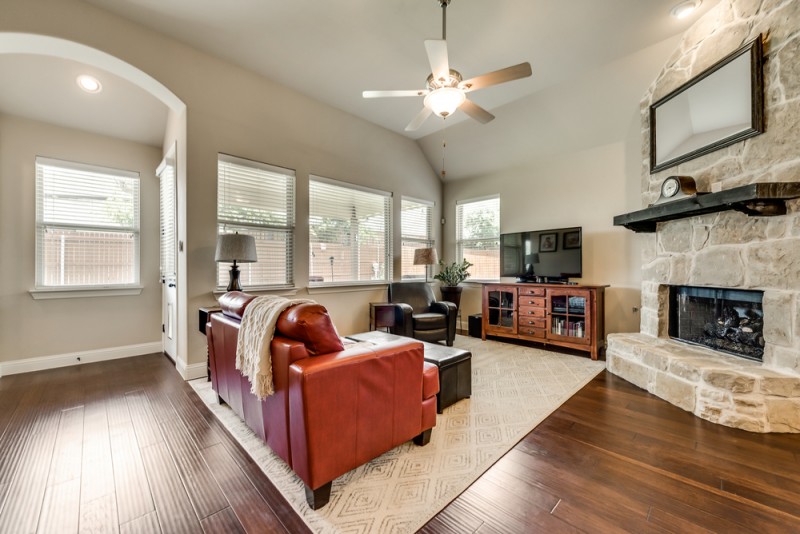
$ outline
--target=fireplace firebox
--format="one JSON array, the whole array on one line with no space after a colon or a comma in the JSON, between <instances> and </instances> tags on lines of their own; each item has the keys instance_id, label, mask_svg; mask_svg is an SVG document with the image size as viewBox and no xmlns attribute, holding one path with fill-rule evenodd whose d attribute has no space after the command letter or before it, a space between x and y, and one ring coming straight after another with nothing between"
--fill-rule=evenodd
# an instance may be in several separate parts
<instances>
[{"instance_id":1,"label":"fireplace firebox","mask_svg":"<svg viewBox=\"0 0 800 534\"><path fill-rule=\"evenodd\" d=\"M668 330L670 337L691 343L697 344L752 360L762 361L764 352L762 291L686 286L670 286L669 295L670 302Z\"/></svg>"}]
</instances>

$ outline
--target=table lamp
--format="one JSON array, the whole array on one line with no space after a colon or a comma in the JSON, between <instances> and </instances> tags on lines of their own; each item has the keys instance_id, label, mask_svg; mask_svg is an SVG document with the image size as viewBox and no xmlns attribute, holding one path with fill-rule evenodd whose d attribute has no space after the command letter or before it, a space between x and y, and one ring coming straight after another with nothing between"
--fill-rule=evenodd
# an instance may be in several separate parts
<instances>
[{"instance_id":1,"label":"table lamp","mask_svg":"<svg viewBox=\"0 0 800 534\"><path fill-rule=\"evenodd\" d=\"M428 265L433 265L438 263L438 255L435 248L418 248L420 249L415 249L413 263L415 265L425 265L425 281L428 282Z\"/></svg>"},{"instance_id":2,"label":"table lamp","mask_svg":"<svg viewBox=\"0 0 800 534\"><path fill-rule=\"evenodd\" d=\"M255 241L254 236L238 234L238 232L233 234L223 234L218 236L215 257L215 262L232 262L233 264L230 270L230 280L226 291L241 291L242 289L239 278L240 272L236 262L245 263L256 262L257 258Z\"/></svg>"}]
</instances>

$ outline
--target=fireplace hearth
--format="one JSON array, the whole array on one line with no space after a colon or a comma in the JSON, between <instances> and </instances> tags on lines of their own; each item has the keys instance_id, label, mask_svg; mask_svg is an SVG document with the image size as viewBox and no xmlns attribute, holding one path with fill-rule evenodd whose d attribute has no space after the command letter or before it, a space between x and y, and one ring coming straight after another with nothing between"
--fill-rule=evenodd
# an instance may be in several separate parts
<instances>
[{"instance_id":1,"label":"fireplace hearth","mask_svg":"<svg viewBox=\"0 0 800 534\"><path fill-rule=\"evenodd\" d=\"M697 344L738 356L758 361L763 360L765 342L763 333L764 325L764 317L762 305L763 291L685 286L669 286L669 336L675 339Z\"/></svg>"}]
</instances>

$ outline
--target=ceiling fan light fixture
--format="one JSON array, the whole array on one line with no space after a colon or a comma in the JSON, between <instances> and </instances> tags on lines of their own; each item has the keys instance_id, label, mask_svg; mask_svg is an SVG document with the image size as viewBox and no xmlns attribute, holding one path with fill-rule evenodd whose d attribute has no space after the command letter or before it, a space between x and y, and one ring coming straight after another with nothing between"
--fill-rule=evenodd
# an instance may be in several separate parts
<instances>
[{"instance_id":1,"label":"ceiling fan light fixture","mask_svg":"<svg viewBox=\"0 0 800 534\"><path fill-rule=\"evenodd\" d=\"M446 117L452 114L467 99L464 93L461 89L454 87L442 87L431 92L424 98L424 105L430 109L437 115L441 117Z\"/></svg>"}]
</instances>

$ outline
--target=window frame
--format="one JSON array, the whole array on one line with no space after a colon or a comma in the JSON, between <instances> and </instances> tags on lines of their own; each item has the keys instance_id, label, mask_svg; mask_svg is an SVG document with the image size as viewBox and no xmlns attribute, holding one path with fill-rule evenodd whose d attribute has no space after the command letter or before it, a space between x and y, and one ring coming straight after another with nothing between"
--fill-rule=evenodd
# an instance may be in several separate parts
<instances>
[{"instance_id":1,"label":"window frame","mask_svg":"<svg viewBox=\"0 0 800 534\"><path fill-rule=\"evenodd\" d=\"M53 299L83 297L132 295L139 295L143 287L141 283L141 177L139 172L92 164L36 155L34 168L35 172L35 230L34 287L28 291L34 299ZM134 281L119 284L107 283L72 285L45 285L44 280L44 235L48 228L55 228L91 231L124 232L133 234L133 259L130 265ZM44 201L44 185L45 173L42 167L51 167L71 172L100 174L132 181L135 186L135 192L132 198L134 222L130 226L95 224L88 222L84 224L45 221Z\"/></svg>"},{"instance_id":2,"label":"window frame","mask_svg":"<svg viewBox=\"0 0 800 534\"><path fill-rule=\"evenodd\" d=\"M499 259L500 249L499 245L500 237L500 220L501 210L500 195L497 194L480 197L460 200L456 201L456 258L459 263L464 256L464 252L465 244L476 244L491 241L497 241L497 278L482 278L472 277L467 281L478 282L496 282L500 280L500 270ZM497 232L496 236L466 239L462 238L463 232L463 206L489 201L490 200L496 200L497 204Z\"/></svg>"},{"instance_id":3,"label":"window frame","mask_svg":"<svg viewBox=\"0 0 800 534\"><path fill-rule=\"evenodd\" d=\"M284 260L286 278L283 282L246 284L246 290L251 291L285 289L294 289L294 268L296 216L296 197L297 189L296 170L223 153L217 153L217 235L243 230L251 235L264 231L278 232L286 235L286 252ZM221 189L225 187L221 180L220 167L221 163L243 167L254 170L261 170L269 173L281 175L287 178L286 225L266 224L258 224L228 219L221 219L220 214ZM230 263L220 262L216 264L216 281L215 292L225 292L227 285L227 281ZM251 263L237 264L244 277L245 270ZM226 226L230 228L230 232L223 232ZM260 241L256 234L256 248Z\"/></svg>"},{"instance_id":4,"label":"window frame","mask_svg":"<svg viewBox=\"0 0 800 534\"><path fill-rule=\"evenodd\" d=\"M386 285L392 281L393 271L393 232L392 228L393 194L394 193L321 176L309 174L309 188L308 197L309 201L308 220L309 225L308 240L309 267L308 272L309 279L308 284L309 289ZM311 234L312 228L312 217L318 216L314 212L313 186L314 182L360 193L364 193L382 197L384 204L384 226L383 230L384 240L384 258L383 263L384 277L380 279L364 280L320 281L311 281L312 273L311 260L313 243Z\"/></svg>"}]
</instances>

